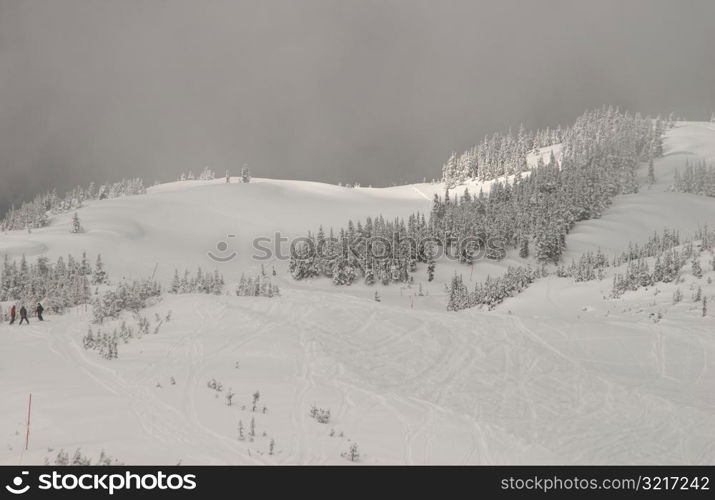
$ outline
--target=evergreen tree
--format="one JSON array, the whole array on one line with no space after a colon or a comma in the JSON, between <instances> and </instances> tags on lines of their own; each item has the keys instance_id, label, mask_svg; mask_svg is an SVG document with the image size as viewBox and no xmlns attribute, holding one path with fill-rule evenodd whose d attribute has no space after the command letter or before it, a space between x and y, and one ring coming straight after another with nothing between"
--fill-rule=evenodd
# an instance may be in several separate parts
<instances>
[{"instance_id":1,"label":"evergreen tree","mask_svg":"<svg viewBox=\"0 0 715 500\"><path fill-rule=\"evenodd\" d=\"M92 284L99 285L108 283L107 275L104 269L104 265L101 258L101 254L98 254L95 266L93 275Z\"/></svg>"},{"instance_id":2,"label":"evergreen tree","mask_svg":"<svg viewBox=\"0 0 715 500\"><path fill-rule=\"evenodd\" d=\"M79 217L77 212L75 212L73 216L73 226L72 233L80 233L84 232L84 230L81 225Z\"/></svg>"},{"instance_id":3,"label":"evergreen tree","mask_svg":"<svg viewBox=\"0 0 715 500\"><path fill-rule=\"evenodd\" d=\"M434 280L435 262L434 256L435 258L434 248L431 242L427 246L427 276L428 282L432 282Z\"/></svg>"},{"instance_id":4,"label":"evergreen tree","mask_svg":"<svg viewBox=\"0 0 715 500\"><path fill-rule=\"evenodd\" d=\"M447 162L443 167L443 180L448 188L454 187L455 185L459 183L459 178L457 158L456 153L453 152Z\"/></svg>"},{"instance_id":5,"label":"evergreen tree","mask_svg":"<svg viewBox=\"0 0 715 500\"><path fill-rule=\"evenodd\" d=\"M678 191L685 191L685 187L682 182L681 176L678 169L676 169L674 173L674 175L673 190Z\"/></svg>"},{"instance_id":6,"label":"evergreen tree","mask_svg":"<svg viewBox=\"0 0 715 500\"><path fill-rule=\"evenodd\" d=\"M348 452L342 454L343 457L353 462L357 462L361 460L360 459L359 447L357 443L352 443L349 448Z\"/></svg>"},{"instance_id":7,"label":"evergreen tree","mask_svg":"<svg viewBox=\"0 0 715 500\"><path fill-rule=\"evenodd\" d=\"M92 273L92 269L91 265L87 259L87 257L86 252L83 252L79 271L80 275L85 276L91 275Z\"/></svg>"},{"instance_id":8,"label":"evergreen tree","mask_svg":"<svg viewBox=\"0 0 715 500\"><path fill-rule=\"evenodd\" d=\"M649 156L648 163L648 183L651 185L655 184L654 164L652 156Z\"/></svg>"},{"instance_id":9,"label":"evergreen tree","mask_svg":"<svg viewBox=\"0 0 715 500\"><path fill-rule=\"evenodd\" d=\"M691 268L693 276L699 279L703 277L703 272L698 258L692 260L691 264Z\"/></svg>"},{"instance_id":10,"label":"evergreen tree","mask_svg":"<svg viewBox=\"0 0 715 500\"><path fill-rule=\"evenodd\" d=\"M260 398L260 393L261 392L257 391L253 394L252 399L253 397L252 404L252 411L255 412L256 410L257 404Z\"/></svg>"},{"instance_id":11,"label":"evergreen tree","mask_svg":"<svg viewBox=\"0 0 715 500\"><path fill-rule=\"evenodd\" d=\"M522 238L521 243L519 254L520 258L528 258L529 254L529 242L528 238Z\"/></svg>"},{"instance_id":12,"label":"evergreen tree","mask_svg":"<svg viewBox=\"0 0 715 500\"><path fill-rule=\"evenodd\" d=\"M375 284L375 274L373 266L372 261L371 259L368 259L367 263L365 266L365 284L369 286L371 286Z\"/></svg>"},{"instance_id":13,"label":"evergreen tree","mask_svg":"<svg viewBox=\"0 0 715 500\"><path fill-rule=\"evenodd\" d=\"M247 164L244 164L241 171L241 182L244 183L249 183L251 179L251 176L250 171Z\"/></svg>"},{"instance_id":14,"label":"evergreen tree","mask_svg":"<svg viewBox=\"0 0 715 500\"><path fill-rule=\"evenodd\" d=\"M455 274L448 289L448 295L449 297L447 307L447 311L457 311L469 307L469 295L466 287L463 282L462 277Z\"/></svg>"},{"instance_id":15,"label":"evergreen tree","mask_svg":"<svg viewBox=\"0 0 715 500\"><path fill-rule=\"evenodd\" d=\"M179 276L178 269L175 269L174 277L173 277L169 291L169 293L176 294L180 292L181 288L181 280Z\"/></svg>"}]
</instances>

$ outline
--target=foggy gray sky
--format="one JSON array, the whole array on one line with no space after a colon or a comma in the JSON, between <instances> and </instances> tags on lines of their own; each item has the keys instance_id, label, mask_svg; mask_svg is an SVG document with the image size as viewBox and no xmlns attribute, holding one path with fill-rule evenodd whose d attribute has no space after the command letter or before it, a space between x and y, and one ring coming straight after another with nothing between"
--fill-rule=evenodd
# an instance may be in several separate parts
<instances>
[{"instance_id":1,"label":"foggy gray sky","mask_svg":"<svg viewBox=\"0 0 715 500\"><path fill-rule=\"evenodd\" d=\"M209 166L221 174L228 167L235 176L246 162L256 176L382 184L436 177L450 151L467 149L485 134L525 125L529 128L567 124L587 108L609 103L645 113L675 112L691 119L708 119L715 108L715 2L639 0L536 1L363 0L184 0L0 0L0 210L41 190L140 175L147 181L175 179L181 171Z\"/></svg>"}]
</instances>

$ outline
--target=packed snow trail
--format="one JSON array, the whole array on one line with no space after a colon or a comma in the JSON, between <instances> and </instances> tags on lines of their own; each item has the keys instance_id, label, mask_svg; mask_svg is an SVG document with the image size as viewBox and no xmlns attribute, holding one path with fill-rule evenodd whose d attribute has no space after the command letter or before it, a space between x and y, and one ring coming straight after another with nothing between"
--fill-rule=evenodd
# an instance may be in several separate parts
<instances>
[{"instance_id":1,"label":"packed snow trail","mask_svg":"<svg viewBox=\"0 0 715 500\"><path fill-rule=\"evenodd\" d=\"M652 357L658 337L637 324L619 326L620 335L603 335L609 324L579 324L580 334L536 318L528 328L521 316L497 313L416 311L332 294L293 292L290 297L271 299L199 296L169 297L147 313L174 311L173 319L158 332L121 346L119 360L106 361L81 347L82 329L64 323L71 317L52 317L47 323L15 328L3 341L19 335L56 382L50 391L34 389L37 417L28 462L40 462L49 449L91 447L100 442L109 454L134 463L339 463L351 440L359 442L368 463L558 462L573 463L677 463L710 460L714 439L713 396L691 401L686 413L682 413L683 391L704 393L712 383L711 370L715 341L691 330L687 341L671 333L665 349L687 354L672 360L670 372L692 366L692 375L679 379L670 375L643 383L642 372L658 373L660 360ZM335 420L324 426L309 418L311 405L330 408ZM239 418L247 430L252 417L259 431L253 442L236 439ZM250 396L258 389L268 412L250 412ZM215 393L205 385L213 377L224 385L223 393ZM229 387L238 395L229 408L223 399ZM3 463L17 461L17 449L3 454ZM269 438L276 439L277 455L267 456ZM93 426L77 425L77 417L96 421ZM98 427L111 413L117 424ZM595 340L602 346L600 358L590 347ZM611 355L626 350L634 362ZM699 435L699 452L689 438L694 432ZM18 427L22 412L20 403L14 418ZM313 294L321 294L318 308Z\"/></svg>"}]
</instances>

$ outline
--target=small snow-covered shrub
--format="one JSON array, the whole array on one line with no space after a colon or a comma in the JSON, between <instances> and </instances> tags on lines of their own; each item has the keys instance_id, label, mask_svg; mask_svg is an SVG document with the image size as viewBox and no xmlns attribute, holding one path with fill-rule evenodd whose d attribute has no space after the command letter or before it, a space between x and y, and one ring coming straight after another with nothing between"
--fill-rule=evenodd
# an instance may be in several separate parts
<instances>
[{"instance_id":1,"label":"small snow-covered shrub","mask_svg":"<svg viewBox=\"0 0 715 500\"><path fill-rule=\"evenodd\" d=\"M45 457L44 461L45 465L70 466L85 466L96 465L100 466L123 465L122 463L108 455L102 450L96 462L92 463L91 457L83 455L80 448L78 448L70 459L69 453L62 449L59 450L57 454L51 461L49 457Z\"/></svg>"},{"instance_id":2,"label":"small snow-covered shrub","mask_svg":"<svg viewBox=\"0 0 715 500\"><path fill-rule=\"evenodd\" d=\"M352 443L350 446L348 451L341 454L342 457L352 462L359 462L360 460L359 445L356 443Z\"/></svg>"},{"instance_id":3,"label":"small snow-covered shrub","mask_svg":"<svg viewBox=\"0 0 715 500\"><path fill-rule=\"evenodd\" d=\"M310 416L319 423L324 424L328 424L330 420L330 410L328 409L319 408L313 405L310 412Z\"/></svg>"}]
</instances>

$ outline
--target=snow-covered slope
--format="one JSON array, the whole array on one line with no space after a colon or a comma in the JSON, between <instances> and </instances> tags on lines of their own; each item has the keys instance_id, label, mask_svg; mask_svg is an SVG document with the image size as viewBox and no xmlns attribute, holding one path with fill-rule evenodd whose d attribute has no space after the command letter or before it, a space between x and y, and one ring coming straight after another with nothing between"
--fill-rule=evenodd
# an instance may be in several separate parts
<instances>
[{"instance_id":1,"label":"snow-covered slope","mask_svg":"<svg viewBox=\"0 0 715 500\"><path fill-rule=\"evenodd\" d=\"M516 258L500 262L480 262L471 269L440 262L436 282L423 284L429 295L417 296L414 288L377 287L384 301L373 301L373 287L335 287L324 280L297 283L288 278L286 261L265 261L276 266L282 295L275 299L200 295L167 296L146 311L148 318L172 316L158 331L120 346L120 359L108 361L81 347L91 314L83 308L24 327L0 325L0 430L0 464L38 463L62 448L97 456L101 449L128 463L348 463L340 454L358 442L364 463L715 463L715 322L688 304L690 277L681 285L687 300L676 306L671 305L672 284L606 301L610 280L577 284L550 276L491 311L445 312L444 284L457 268L469 282L499 273ZM144 277L156 270L159 277L168 281L175 267L218 269L231 281L261 264L251 259L251 240L280 233L289 237L378 214L388 218L431 209L432 196L445 190L442 184L420 184L387 188L348 188L308 182L256 179L248 185L220 180L179 182L152 187L147 195L92 203L78 211L87 233L70 235L71 215L58 216L47 229L0 235L0 251L15 255L102 253L111 276ZM669 192L673 172L688 156L715 160L715 126L705 123L682 123L667 133L665 156L655 162L656 185L617 199L601 219L580 223L569 236L567 258L596 247L615 252L667 226L687 234L715 216L715 199ZM239 257L223 265L207 257L219 241L228 241ZM33 424L28 453L23 451L27 396L33 393ZM331 422L322 425L309 416L312 405L331 410ZM257 432L253 440L238 440L239 419L248 433L253 418ZM700 282L707 297L715 293L711 270ZM206 387L211 378L224 384L220 393ZM252 411L252 394L261 391L256 413ZM655 324L648 315L660 311L665 319ZM230 407L224 400L229 388L236 394Z\"/></svg>"},{"instance_id":2,"label":"snow-covered slope","mask_svg":"<svg viewBox=\"0 0 715 500\"><path fill-rule=\"evenodd\" d=\"M445 195L445 183L424 183L384 188L352 188L314 182L254 178L249 184L240 184L238 178L232 178L229 184L222 178L209 181L182 181L158 185L148 189L147 195L90 202L78 212L85 230L83 234L71 234L72 213L55 216L48 227L34 230L30 235L23 231L8 232L0 237L0 252L13 256L46 254L53 257L69 253L78 254L85 250L90 254L102 253L106 257L108 269L114 276L145 276L153 273L156 266L159 276L169 280L175 268L202 266L213 269L216 265L207 252L222 256L238 251L237 259L219 269L227 278L237 280L241 273L256 266L254 240L264 237L274 241L277 233L287 238L303 236L321 225L326 229L344 227L349 219L364 221L367 216L383 215L387 220L421 211L428 217L435 194ZM493 181L482 182L472 181L452 189L460 195L466 188L476 194L482 187L487 193ZM224 252L217 251L216 244L224 240L231 246ZM551 150L558 147L549 147L542 152L547 162ZM283 268L283 262L265 262Z\"/></svg>"},{"instance_id":3,"label":"snow-covered slope","mask_svg":"<svg viewBox=\"0 0 715 500\"><path fill-rule=\"evenodd\" d=\"M631 242L645 241L654 231L667 227L680 230L684 235L691 234L698 226L709 222L712 227L715 210L715 199L670 191L675 169L682 171L686 161L698 159L715 163L715 123L686 123L680 124L669 131L665 143L664 156L654 163L656 183L649 188L646 182L647 170L645 164L640 171L641 188L640 193L616 197L613 205L602 218L580 223L568 237L569 258L589 249L595 244L606 250L621 251Z\"/></svg>"}]
</instances>

